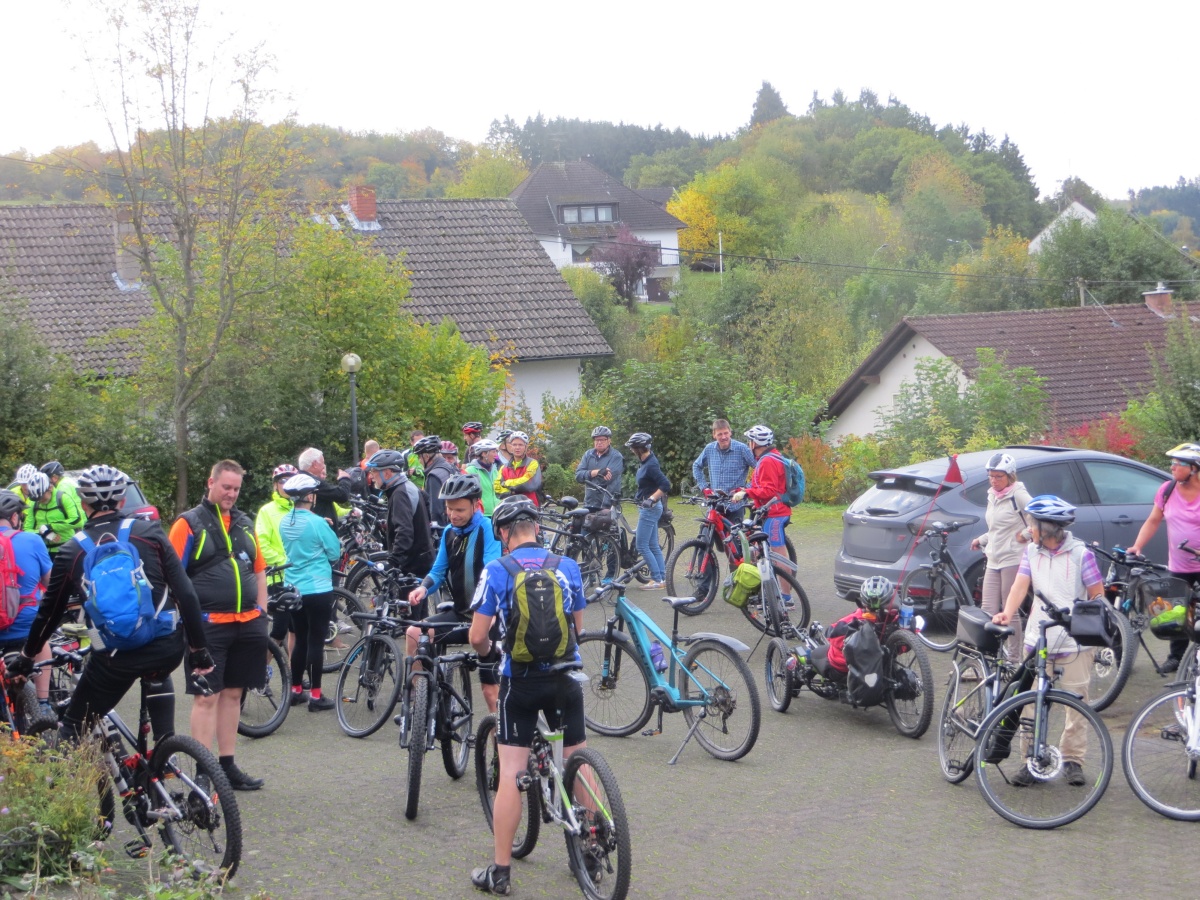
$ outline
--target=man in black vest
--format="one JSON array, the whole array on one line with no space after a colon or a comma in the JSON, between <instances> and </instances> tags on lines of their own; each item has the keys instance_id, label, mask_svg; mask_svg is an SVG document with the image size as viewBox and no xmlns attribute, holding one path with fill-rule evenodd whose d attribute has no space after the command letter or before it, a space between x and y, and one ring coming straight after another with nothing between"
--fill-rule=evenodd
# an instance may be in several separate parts
<instances>
[{"instance_id":1,"label":"man in black vest","mask_svg":"<svg viewBox=\"0 0 1200 900\"><path fill-rule=\"evenodd\" d=\"M171 527L170 539L200 600L208 645L214 659L214 672L207 678L213 694L200 697L189 682L188 692L195 695L191 719L191 734L209 749L216 739L221 765L235 790L258 790L263 784L262 779L251 777L239 769L233 760L243 691L265 686L268 630L266 610L267 594L264 559L259 550L251 519L235 507L245 472L235 460L224 460L214 465L207 483L207 493L199 505L181 515Z\"/></svg>"},{"instance_id":2,"label":"man in black vest","mask_svg":"<svg viewBox=\"0 0 1200 900\"><path fill-rule=\"evenodd\" d=\"M368 462L368 472L374 487L385 494L388 506L387 533L388 567L422 578L429 573L434 557L434 552L428 511L420 489L405 474L408 458L398 451L385 449L375 454Z\"/></svg>"}]
</instances>

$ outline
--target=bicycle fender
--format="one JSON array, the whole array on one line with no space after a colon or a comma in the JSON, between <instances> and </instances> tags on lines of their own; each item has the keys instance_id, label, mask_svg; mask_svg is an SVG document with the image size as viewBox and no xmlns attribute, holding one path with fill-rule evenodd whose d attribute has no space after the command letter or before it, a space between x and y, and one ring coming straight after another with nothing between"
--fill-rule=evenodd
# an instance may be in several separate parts
<instances>
[{"instance_id":1,"label":"bicycle fender","mask_svg":"<svg viewBox=\"0 0 1200 900\"><path fill-rule=\"evenodd\" d=\"M691 635L679 637L676 642L684 646L703 640L712 640L724 645L729 649L741 655L746 655L751 650L749 646L734 638L721 634L705 632L699 632Z\"/></svg>"}]
</instances>

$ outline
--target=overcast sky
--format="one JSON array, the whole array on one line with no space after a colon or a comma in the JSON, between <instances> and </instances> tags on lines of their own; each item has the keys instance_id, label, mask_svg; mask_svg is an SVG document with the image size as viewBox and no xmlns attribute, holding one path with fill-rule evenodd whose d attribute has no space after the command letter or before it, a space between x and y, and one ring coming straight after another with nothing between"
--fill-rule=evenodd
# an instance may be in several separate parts
<instances>
[{"instance_id":1,"label":"overcast sky","mask_svg":"<svg viewBox=\"0 0 1200 900\"><path fill-rule=\"evenodd\" d=\"M611 0L601 3L398 3L393 0L200 0L216 33L234 33L240 43L264 42L278 62L270 81L285 97L269 117L295 112L300 122L388 132L432 127L456 138L479 142L495 118L545 115L682 128L696 134L728 133L747 123L761 81L770 80L793 112L804 113L815 90L826 99L839 87L852 99L866 86L882 99L893 95L939 125L962 123L1017 142L1044 195L1065 177L1079 176L1108 197L1123 197L1127 190L1200 177L1200 120L1194 46L1200 27L1200 3L1089 4L1055 2L990 4L954 2L812 4L792 1L653 3ZM92 139L109 146L77 39L71 36L84 16L61 0L5 4L6 47L0 57L0 154L23 148L35 153Z\"/></svg>"}]
</instances>

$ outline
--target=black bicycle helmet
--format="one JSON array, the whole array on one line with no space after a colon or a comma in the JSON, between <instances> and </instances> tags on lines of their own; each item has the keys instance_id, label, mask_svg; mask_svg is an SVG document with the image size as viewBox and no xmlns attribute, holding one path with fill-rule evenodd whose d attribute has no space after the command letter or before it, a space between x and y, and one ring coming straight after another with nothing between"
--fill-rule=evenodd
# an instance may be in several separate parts
<instances>
[{"instance_id":1,"label":"black bicycle helmet","mask_svg":"<svg viewBox=\"0 0 1200 900\"><path fill-rule=\"evenodd\" d=\"M435 435L427 435L416 442L413 446L413 451L419 455L439 454L441 451L441 440L439 436Z\"/></svg>"},{"instance_id":2,"label":"black bicycle helmet","mask_svg":"<svg viewBox=\"0 0 1200 900\"><path fill-rule=\"evenodd\" d=\"M100 463L87 469L77 477L77 492L81 500L96 509L112 509L117 507L123 499L128 485L128 478L124 473L113 467Z\"/></svg>"},{"instance_id":3,"label":"black bicycle helmet","mask_svg":"<svg viewBox=\"0 0 1200 900\"><path fill-rule=\"evenodd\" d=\"M474 501L480 499L482 495L482 488L479 479L473 474L455 474L446 479L442 484L439 494L439 498L445 500L465 499Z\"/></svg>"},{"instance_id":4,"label":"black bicycle helmet","mask_svg":"<svg viewBox=\"0 0 1200 900\"><path fill-rule=\"evenodd\" d=\"M0 490L0 519L8 520L13 515L24 510L26 503L20 496L13 492L8 490Z\"/></svg>"},{"instance_id":5,"label":"black bicycle helmet","mask_svg":"<svg viewBox=\"0 0 1200 900\"><path fill-rule=\"evenodd\" d=\"M493 535L500 540L500 527L509 527L519 520L526 519L536 522L539 520L539 512L537 506L530 500L525 497L515 495L506 498L496 505L492 513Z\"/></svg>"},{"instance_id":6,"label":"black bicycle helmet","mask_svg":"<svg viewBox=\"0 0 1200 900\"><path fill-rule=\"evenodd\" d=\"M652 445L652 437L649 433L643 432L636 432L630 436L625 445L626 447L641 449L649 449Z\"/></svg>"},{"instance_id":7,"label":"black bicycle helmet","mask_svg":"<svg viewBox=\"0 0 1200 900\"><path fill-rule=\"evenodd\" d=\"M591 434L592 439L603 437L611 438L612 434L611 429L606 426L601 425L594 428Z\"/></svg>"},{"instance_id":8,"label":"black bicycle helmet","mask_svg":"<svg viewBox=\"0 0 1200 900\"><path fill-rule=\"evenodd\" d=\"M58 476L63 476L65 473L65 469L61 462L53 460L44 464L40 467L40 471L51 478Z\"/></svg>"},{"instance_id":9,"label":"black bicycle helmet","mask_svg":"<svg viewBox=\"0 0 1200 900\"><path fill-rule=\"evenodd\" d=\"M381 449L371 456L367 463L367 468L380 469L392 469L403 470L407 468L407 457L402 452L389 449Z\"/></svg>"},{"instance_id":10,"label":"black bicycle helmet","mask_svg":"<svg viewBox=\"0 0 1200 900\"><path fill-rule=\"evenodd\" d=\"M501 430L497 436L497 442L502 445L511 435L513 433L512 430Z\"/></svg>"}]
</instances>

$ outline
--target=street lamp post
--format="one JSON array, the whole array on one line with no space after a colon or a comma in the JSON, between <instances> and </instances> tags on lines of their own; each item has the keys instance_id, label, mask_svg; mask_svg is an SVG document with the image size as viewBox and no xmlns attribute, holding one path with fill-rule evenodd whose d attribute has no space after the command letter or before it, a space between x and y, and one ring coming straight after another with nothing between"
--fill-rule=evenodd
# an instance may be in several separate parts
<instances>
[{"instance_id":1,"label":"street lamp post","mask_svg":"<svg viewBox=\"0 0 1200 900\"><path fill-rule=\"evenodd\" d=\"M351 352L344 355L341 360L340 366L343 372L348 373L350 388L352 457L351 462L353 466L358 464L359 454L356 391L356 376L361 368L362 360L357 354Z\"/></svg>"}]
</instances>

